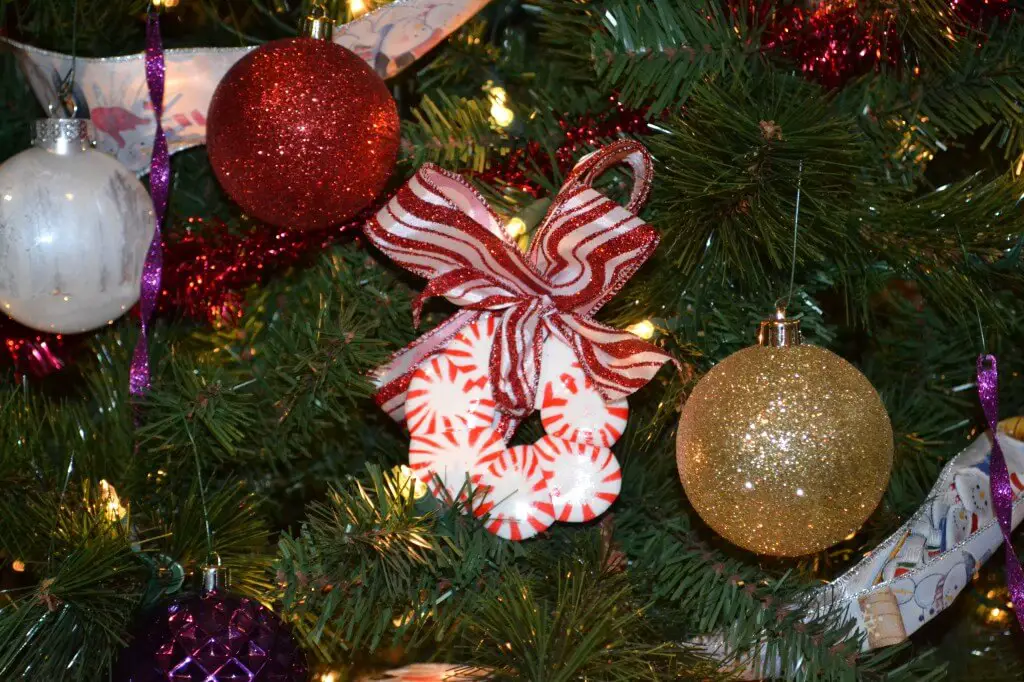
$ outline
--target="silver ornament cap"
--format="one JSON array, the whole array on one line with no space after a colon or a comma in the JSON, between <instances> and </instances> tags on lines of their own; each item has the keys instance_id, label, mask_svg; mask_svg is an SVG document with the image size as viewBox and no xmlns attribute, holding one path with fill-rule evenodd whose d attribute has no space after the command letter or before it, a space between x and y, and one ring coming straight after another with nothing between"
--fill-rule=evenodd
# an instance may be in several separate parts
<instances>
[{"instance_id":1,"label":"silver ornament cap","mask_svg":"<svg viewBox=\"0 0 1024 682\"><path fill-rule=\"evenodd\" d=\"M35 120L33 128L32 146L60 155L68 155L86 151L94 146L94 130L90 120L83 118L43 118Z\"/></svg>"},{"instance_id":2,"label":"silver ornament cap","mask_svg":"<svg viewBox=\"0 0 1024 682\"><path fill-rule=\"evenodd\" d=\"M214 553L207 557L206 562L198 569L198 576L200 593L204 596L218 590L224 590L230 586L230 570L226 567L222 566L219 555Z\"/></svg>"}]
</instances>

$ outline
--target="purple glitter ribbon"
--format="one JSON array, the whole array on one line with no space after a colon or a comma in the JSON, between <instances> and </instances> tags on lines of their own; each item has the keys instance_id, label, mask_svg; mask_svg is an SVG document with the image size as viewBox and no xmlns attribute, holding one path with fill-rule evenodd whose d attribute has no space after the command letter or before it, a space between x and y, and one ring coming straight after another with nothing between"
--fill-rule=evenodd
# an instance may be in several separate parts
<instances>
[{"instance_id":1,"label":"purple glitter ribbon","mask_svg":"<svg viewBox=\"0 0 1024 682\"><path fill-rule=\"evenodd\" d=\"M150 167L150 187L155 216L155 232L147 253L142 275L140 303L141 333L135 349L130 371L130 391L133 396L141 395L150 387L150 373L148 349L148 328L159 296L162 267L161 228L166 212L168 201L170 173L169 156L166 137L161 124L163 113L164 89L166 72L159 20L159 11L149 11L147 25L147 44L145 58L146 78L156 124L156 130Z\"/></svg>"},{"instance_id":2,"label":"purple glitter ribbon","mask_svg":"<svg viewBox=\"0 0 1024 682\"><path fill-rule=\"evenodd\" d=\"M992 355L979 355L977 363L977 378L979 398L984 412L987 424L992 434L992 447L990 459L990 483L993 506L1005 543L1006 571L1008 587L1019 625L1024 629L1024 571L1012 545L1012 528L1013 492L1005 458L997 437L998 429L998 375L996 358Z\"/></svg>"}]
</instances>

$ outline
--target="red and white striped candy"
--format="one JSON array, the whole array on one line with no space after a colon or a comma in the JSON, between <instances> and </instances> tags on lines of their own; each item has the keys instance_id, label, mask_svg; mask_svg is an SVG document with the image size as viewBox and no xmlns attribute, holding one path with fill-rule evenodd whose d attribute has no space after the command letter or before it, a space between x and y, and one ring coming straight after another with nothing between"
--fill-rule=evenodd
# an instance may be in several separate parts
<instances>
[{"instance_id":1,"label":"red and white striped candy","mask_svg":"<svg viewBox=\"0 0 1024 682\"><path fill-rule=\"evenodd\" d=\"M452 339L444 350L423 362L414 373L408 390L406 408L406 422L411 433L429 435L452 430L458 430L492 425L498 415L488 374L488 363L495 333L495 317L486 313L464 328Z\"/></svg>"},{"instance_id":2,"label":"red and white striped candy","mask_svg":"<svg viewBox=\"0 0 1024 682\"><path fill-rule=\"evenodd\" d=\"M502 451L495 456L481 457L473 468L471 477L474 487L473 512L478 517L489 516L485 524L488 531L505 539L518 540L527 539L548 528L554 521L552 501L533 445L520 445Z\"/></svg>"},{"instance_id":3,"label":"red and white striped candy","mask_svg":"<svg viewBox=\"0 0 1024 682\"><path fill-rule=\"evenodd\" d=\"M452 430L431 434L412 433L409 454L409 465L415 476L428 485L435 496L450 501L459 496L465 497L463 489L475 463L480 460L492 460L505 451L506 444L499 434L488 426L461 430Z\"/></svg>"},{"instance_id":4,"label":"red and white striped candy","mask_svg":"<svg viewBox=\"0 0 1024 682\"><path fill-rule=\"evenodd\" d=\"M625 398L608 404L585 374L569 347L560 339L552 335L544 342L542 367L536 403L536 408L540 410L544 429L550 435L580 443L592 444L609 447L618 440L625 428L628 416L628 405Z\"/></svg>"},{"instance_id":5,"label":"red and white striped candy","mask_svg":"<svg viewBox=\"0 0 1024 682\"><path fill-rule=\"evenodd\" d=\"M534 446L545 474L556 520L564 522L585 522L593 519L608 509L618 496L621 488L621 469L612 451L604 447L569 441L548 435L536 442Z\"/></svg>"}]
</instances>

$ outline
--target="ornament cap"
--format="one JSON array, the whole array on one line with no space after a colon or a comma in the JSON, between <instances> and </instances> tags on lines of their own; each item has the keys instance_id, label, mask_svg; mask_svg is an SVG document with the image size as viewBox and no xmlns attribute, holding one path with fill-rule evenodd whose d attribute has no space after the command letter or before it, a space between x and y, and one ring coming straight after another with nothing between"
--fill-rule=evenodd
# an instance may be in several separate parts
<instances>
[{"instance_id":1,"label":"ornament cap","mask_svg":"<svg viewBox=\"0 0 1024 682\"><path fill-rule=\"evenodd\" d=\"M300 35L313 39L330 41L333 35L334 20L328 16L327 10L322 3L314 3L309 13L302 21L300 28Z\"/></svg>"},{"instance_id":2,"label":"ornament cap","mask_svg":"<svg viewBox=\"0 0 1024 682\"><path fill-rule=\"evenodd\" d=\"M218 590L226 589L230 584L230 573L227 567L222 566L219 555L214 553L208 557L204 565L199 568L198 574L200 593L204 596Z\"/></svg>"},{"instance_id":3,"label":"ornament cap","mask_svg":"<svg viewBox=\"0 0 1024 682\"><path fill-rule=\"evenodd\" d=\"M90 120L83 118L42 118L35 121L33 126L32 145L53 153L61 155L68 155L86 151L94 146L94 130Z\"/></svg>"},{"instance_id":4,"label":"ornament cap","mask_svg":"<svg viewBox=\"0 0 1024 682\"><path fill-rule=\"evenodd\" d=\"M786 311L784 307L778 307L773 318L764 320L760 324L758 334L758 345L765 347L780 348L801 345L801 336L799 320L786 317Z\"/></svg>"}]
</instances>

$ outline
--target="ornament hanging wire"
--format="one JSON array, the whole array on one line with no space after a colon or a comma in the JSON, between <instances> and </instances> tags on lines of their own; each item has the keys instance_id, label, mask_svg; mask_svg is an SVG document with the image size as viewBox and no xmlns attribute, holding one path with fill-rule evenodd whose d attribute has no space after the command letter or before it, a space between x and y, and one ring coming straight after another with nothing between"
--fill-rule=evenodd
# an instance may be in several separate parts
<instances>
[{"instance_id":1,"label":"ornament hanging wire","mask_svg":"<svg viewBox=\"0 0 1024 682\"><path fill-rule=\"evenodd\" d=\"M986 355L988 354L984 325L978 304L976 299L972 299L972 303L975 311L981 344L981 354ZM961 233L959 227L956 227L956 232L963 255L965 268L968 264L969 254Z\"/></svg>"},{"instance_id":2,"label":"ornament hanging wire","mask_svg":"<svg viewBox=\"0 0 1024 682\"><path fill-rule=\"evenodd\" d=\"M798 170L798 179L795 203L793 235L790 278L788 293L785 299L778 299L776 302L776 309L784 311L790 305L793 295L794 289L798 239L798 232L800 209L802 182L802 175L803 161L800 160Z\"/></svg>"},{"instance_id":3,"label":"ornament hanging wire","mask_svg":"<svg viewBox=\"0 0 1024 682\"><path fill-rule=\"evenodd\" d=\"M74 0L72 7L72 44L71 65L67 73L59 84L57 94L57 102L47 105L48 113L51 118L76 118L78 111L78 107L74 92L77 64L77 31L79 8L78 0Z\"/></svg>"},{"instance_id":4,"label":"ornament hanging wire","mask_svg":"<svg viewBox=\"0 0 1024 682\"><path fill-rule=\"evenodd\" d=\"M196 469L196 474L202 510L207 550L207 562L215 561L218 566L220 562L219 558L215 553L213 547L212 532L210 528L209 515L207 503L205 495L205 485L197 446L189 423L186 421L185 426L192 448Z\"/></svg>"}]
</instances>

